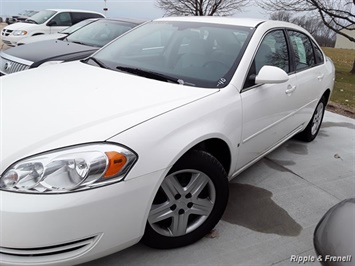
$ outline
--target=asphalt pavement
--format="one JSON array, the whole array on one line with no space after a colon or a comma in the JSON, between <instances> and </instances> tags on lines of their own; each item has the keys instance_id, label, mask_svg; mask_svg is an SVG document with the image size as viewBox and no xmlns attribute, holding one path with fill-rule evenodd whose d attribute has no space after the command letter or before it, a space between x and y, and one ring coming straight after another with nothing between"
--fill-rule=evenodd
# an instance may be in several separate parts
<instances>
[{"instance_id":1,"label":"asphalt pavement","mask_svg":"<svg viewBox=\"0 0 355 266\"><path fill-rule=\"evenodd\" d=\"M313 232L318 222L328 209L342 200L355 196L355 120L326 111L324 120L318 136L312 143L305 143L292 139L242 173L230 183L230 198L225 214L213 232L193 245L181 248L169 250L155 250L147 247L140 243L125 250L85 264L86 266L111 265L244 265L248 266L255 265L319 265L313 246ZM349 265L355 265L355 257ZM297 263L301 260L309 260L304 263Z\"/></svg>"}]
</instances>

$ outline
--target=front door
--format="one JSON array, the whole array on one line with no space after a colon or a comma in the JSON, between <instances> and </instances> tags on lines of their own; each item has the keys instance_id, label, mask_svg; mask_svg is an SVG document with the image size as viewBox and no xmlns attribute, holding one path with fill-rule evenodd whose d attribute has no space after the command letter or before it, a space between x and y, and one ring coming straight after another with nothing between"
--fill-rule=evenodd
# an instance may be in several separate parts
<instances>
[{"instance_id":1,"label":"front door","mask_svg":"<svg viewBox=\"0 0 355 266\"><path fill-rule=\"evenodd\" d=\"M243 120L242 141L239 154L244 154L239 159L237 166L237 170L241 168L260 156L273 147L297 128L297 126L293 121L293 114L296 112L295 107L292 103L293 94L297 89L297 80L296 73L291 72L289 51L284 31L280 29L272 31L265 35L259 47L249 71L248 77L255 76L265 64L278 67L284 70L290 76L287 82L279 84L266 84L256 85L252 79L247 79L241 94L243 109Z\"/></svg>"}]
</instances>

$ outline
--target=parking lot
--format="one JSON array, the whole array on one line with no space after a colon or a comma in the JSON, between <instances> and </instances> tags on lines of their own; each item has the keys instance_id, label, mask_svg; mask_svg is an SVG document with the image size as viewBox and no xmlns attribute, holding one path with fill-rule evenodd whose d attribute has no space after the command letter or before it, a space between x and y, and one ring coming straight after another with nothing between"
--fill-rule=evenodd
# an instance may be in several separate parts
<instances>
[{"instance_id":1,"label":"parking lot","mask_svg":"<svg viewBox=\"0 0 355 266\"><path fill-rule=\"evenodd\" d=\"M301 259L296 255L305 256L310 260L316 256L313 247L313 233L317 223L329 208L344 199L355 196L354 158L355 136L355 120L332 113L326 112L323 124L318 136L312 143L305 143L294 140L289 141L234 179L230 185L230 197L227 209L222 220L211 234L193 245L182 248L170 250L154 250L138 244L128 249L98 260L84 264L88 266L105 265L298 265L291 258ZM307 265L319 265L319 262L308 262Z\"/></svg>"}]
</instances>

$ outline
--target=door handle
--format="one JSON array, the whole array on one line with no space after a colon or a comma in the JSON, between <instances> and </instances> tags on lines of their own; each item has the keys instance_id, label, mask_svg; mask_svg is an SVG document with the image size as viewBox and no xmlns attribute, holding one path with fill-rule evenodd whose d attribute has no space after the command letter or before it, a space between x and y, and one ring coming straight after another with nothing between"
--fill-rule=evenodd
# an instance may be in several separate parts
<instances>
[{"instance_id":1,"label":"door handle","mask_svg":"<svg viewBox=\"0 0 355 266\"><path fill-rule=\"evenodd\" d=\"M296 90L296 86L295 85L291 86L293 85L288 85L288 86L285 92L288 96L289 95Z\"/></svg>"},{"instance_id":2,"label":"door handle","mask_svg":"<svg viewBox=\"0 0 355 266\"><path fill-rule=\"evenodd\" d=\"M317 78L320 82L324 77L324 74L320 74L322 75L317 76Z\"/></svg>"}]
</instances>

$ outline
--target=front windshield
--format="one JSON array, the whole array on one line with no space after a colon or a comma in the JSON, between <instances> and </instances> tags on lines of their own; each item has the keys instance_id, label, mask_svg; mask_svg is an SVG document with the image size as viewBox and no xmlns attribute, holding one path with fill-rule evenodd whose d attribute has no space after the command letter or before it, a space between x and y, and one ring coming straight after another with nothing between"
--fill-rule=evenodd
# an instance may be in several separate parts
<instances>
[{"instance_id":1,"label":"front windshield","mask_svg":"<svg viewBox=\"0 0 355 266\"><path fill-rule=\"evenodd\" d=\"M76 31L67 37L67 41L86 45L93 46L101 47L103 46L117 37L136 26L136 24L127 22L116 21L110 20L98 20Z\"/></svg>"},{"instance_id":2,"label":"front windshield","mask_svg":"<svg viewBox=\"0 0 355 266\"><path fill-rule=\"evenodd\" d=\"M34 22L38 24L42 24L43 23L53 16L56 12L55 11L47 10L43 10L33 15L29 18L27 20L31 22Z\"/></svg>"},{"instance_id":3,"label":"front windshield","mask_svg":"<svg viewBox=\"0 0 355 266\"><path fill-rule=\"evenodd\" d=\"M94 55L94 59L99 62L104 66L113 70L128 72L135 74L140 74L144 71L169 77L169 81L174 80L178 83L193 86L213 88L221 88L226 86L229 82L241 58L253 30L249 28L230 25L189 22L183 22L159 21L145 24L138 28L123 36Z\"/></svg>"},{"instance_id":4,"label":"front windshield","mask_svg":"<svg viewBox=\"0 0 355 266\"><path fill-rule=\"evenodd\" d=\"M98 19L86 19L88 20L84 20L77 23L72 26L71 26L60 32L61 33L66 34L70 34L83 27L93 22Z\"/></svg>"}]
</instances>

